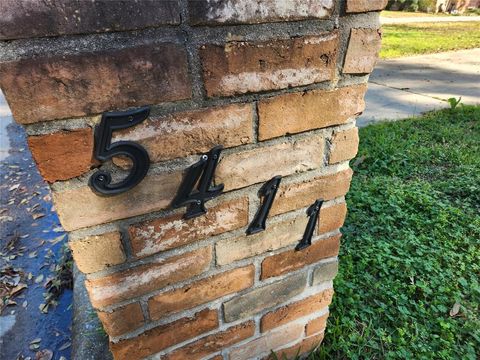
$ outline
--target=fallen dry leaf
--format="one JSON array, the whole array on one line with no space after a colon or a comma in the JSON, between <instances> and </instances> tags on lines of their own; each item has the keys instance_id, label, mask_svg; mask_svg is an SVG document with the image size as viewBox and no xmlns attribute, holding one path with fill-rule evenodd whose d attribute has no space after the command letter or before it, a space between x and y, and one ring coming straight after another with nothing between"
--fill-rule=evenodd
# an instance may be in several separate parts
<instances>
[{"instance_id":1,"label":"fallen dry leaf","mask_svg":"<svg viewBox=\"0 0 480 360\"><path fill-rule=\"evenodd\" d=\"M451 317L455 317L459 313L460 309L460 303L456 302L453 306L449 313Z\"/></svg>"},{"instance_id":2,"label":"fallen dry leaf","mask_svg":"<svg viewBox=\"0 0 480 360\"><path fill-rule=\"evenodd\" d=\"M53 353L52 351L48 349L43 349L45 350L38 351L35 355L35 360L51 360L53 357Z\"/></svg>"}]
</instances>

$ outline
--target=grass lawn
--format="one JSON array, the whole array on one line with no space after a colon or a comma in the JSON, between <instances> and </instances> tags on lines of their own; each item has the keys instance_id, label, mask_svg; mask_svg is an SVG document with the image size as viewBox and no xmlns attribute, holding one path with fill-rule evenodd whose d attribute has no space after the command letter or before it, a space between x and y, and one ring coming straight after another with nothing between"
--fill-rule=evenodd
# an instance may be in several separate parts
<instances>
[{"instance_id":1,"label":"grass lawn","mask_svg":"<svg viewBox=\"0 0 480 360\"><path fill-rule=\"evenodd\" d=\"M383 25L383 45L380 56L384 59L423 54L454 50L475 48L480 47L480 22L466 22L452 23L427 23L388 25Z\"/></svg>"},{"instance_id":2,"label":"grass lawn","mask_svg":"<svg viewBox=\"0 0 480 360\"><path fill-rule=\"evenodd\" d=\"M454 111L448 110L430 113L420 118L371 126L360 130L361 144L357 160L352 162L355 173L347 199L349 210L340 255L340 271L335 281L335 295L323 345L310 359L480 359L480 107L464 106Z\"/></svg>"},{"instance_id":3,"label":"grass lawn","mask_svg":"<svg viewBox=\"0 0 480 360\"><path fill-rule=\"evenodd\" d=\"M390 18L395 18L416 17L426 17L445 16L451 16L453 15L442 13L435 14L431 13L419 12L396 11L391 11L385 10L381 12L381 17Z\"/></svg>"}]
</instances>

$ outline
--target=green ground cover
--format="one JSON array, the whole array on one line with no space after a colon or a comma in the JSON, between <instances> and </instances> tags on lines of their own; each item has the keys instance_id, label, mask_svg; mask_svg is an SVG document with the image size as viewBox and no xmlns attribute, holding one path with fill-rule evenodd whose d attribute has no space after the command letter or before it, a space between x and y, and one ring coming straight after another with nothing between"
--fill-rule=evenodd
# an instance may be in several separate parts
<instances>
[{"instance_id":1,"label":"green ground cover","mask_svg":"<svg viewBox=\"0 0 480 360\"><path fill-rule=\"evenodd\" d=\"M384 59L424 54L463 49L467 49L480 47L480 22L464 22L452 23L427 23L388 25L383 25L383 41L382 50L380 56Z\"/></svg>"},{"instance_id":2,"label":"green ground cover","mask_svg":"<svg viewBox=\"0 0 480 360\"><path fill-rule=\"evenodd\" d=\"M323 345L310 359L479 359L480 355L480 107L461 106L456 109L430 113L420 118L371 126L360 130L361 142L358 158L352 162L355 173L347 200L349 207L349 215L343 231L339 274L335 280L335 295Z\"/></svg>"}]
</instances>

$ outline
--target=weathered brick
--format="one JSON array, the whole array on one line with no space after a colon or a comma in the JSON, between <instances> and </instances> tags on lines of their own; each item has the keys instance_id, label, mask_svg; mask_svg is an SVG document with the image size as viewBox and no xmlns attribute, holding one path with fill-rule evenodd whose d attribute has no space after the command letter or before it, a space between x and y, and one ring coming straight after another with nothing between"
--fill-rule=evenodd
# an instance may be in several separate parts
<instances>
[{"instance_id":1,"label":"weathered brick","mask_svg":"<svg viewBox=\"0 0 480 360\"><path fill-rule=\"evenodd\" d=\"M347 0L346 9L346 13L356 13L372 11L379 11L383 10L386 6L389 0Z\"/></svg>"},{"instance_id":2,"label":"weathered brick","mask_svg":"<svg viewBox=\"0 0 480 360\"><path fill-rule=\"evenodd\" d=\"M43 178L50 183L60 180L67 180L81 175L90 170L94 163L92 158L93 148L93 131L89 128L79 130L58 132L46 135L32 136L28 137L28 142L32 155Z\"/></svg>"},{"instance_id":3,"label":"weathered brick","mask_svg":"<svg viewBox=\"0 0 480 360\"><path fill-rule=\"evenodd\" d=\"M308 206L315 202L316 199L330 200L344 195L348 192L353 172L351 168L331 175L323 176L299 183L293 183L287 184L284 182L281 184L271 211L272 216Z\"/></svg>"},{"instance_id":4,"label":"weathered brick","mask_svg":"<svg viewBox=\"0 0 480 360\"><path fill-rule=\"evenodd\" d=\"M179 311L192 308L198 305L203 304L221 297L230 294L243 290L253 285L255 269L253 265L236 269L204 279L179 289L160 294L151 298L148 302L150 317L154 320Z\"/></svg>"},{"instance_id":5,"label":"weathered brick","mask_svg":"<svg viewBox=\"0 0 480 360\"><path fill-rule=\"evenodd\" d=\"M38 57L0 63L0 84L16 121L25 124L46 120L91 115L114 109L146 105L189 98L191 97L191 91L186 52L183 46L169 43L160 43L133 47L117 50L101 50L93 52L78 52L73 55L38 56Z\"/></svg>"},{"instance_id":6,"label":"weathered brick","mask_svg":"<svg viewBox=\"0 0 480 360\"><path fill-rule=\"evenodd\" d=\"M297 358L297 356L305 354L309 354L315 349L319 346L323 339L324 335L323 333L321 334L309 337L303 340L298 344L290 347L275 351L274 350L275 356L271 354L265 357L264 360L289 359L293 359Z\"/></svg>"},{"instance_id":7,"label":"weathered brick","mask_svg":"<svg viewBox=\"0 0 480 360\"><path fill-rule=\"evenodd\" d=\"M172 174L154 175L148 176L137 186L133 189L125 193L112 197L103 197L97 195L87 186L56 192L53 193L54 203L61 222L65 230L69 231L81 228L139 215L167 208L170 204L176 193L181 180L181 173L170 173Z\"/></svg>"},{"instance_id":8,"label":"weathered brick","mask_svg":"<svg viewBox=\"0 0 480 360\"><path fill-rule=\"evenodd\" d=\"M345 123L350 119L360 114L364 111L365 105L364 96L367 89L366 84L345 87L333 90L315 90L307 92L302 92L286 94L263 100L258 103L259 121L259 139L263 140L306 131Z\"/></svg>"},{"instance_id":9,"label":"weathered brick","mask_svg":"<svg viewBox=\"0 0 480 360\"><path fill-rule=\"evenodd\" d=\"M248 338L254 335L255 329L255 322L251 321L229 328L222 332L216 333L201 339L193 343L174 351L161 359L170 360L198 360L203 359L210 354L217 352Z\"/></svg>"},{"instance_id":10,"label":"weathered brick","mask_svg":"<svg viewBox=\"0 0 480 360\"><path fill-rule=\"evenodd\" d=\"M252 315L266 308L273 307L301 293L304 289L306 285L306 274L298 274L282 280L251 291L239 297L234 298L228 301L223 304L225 321L230 322L238 320Z\"/></svg>"},{"instance_id":11,"label":"weathered brick","mask_svg":"<svg viewBox=\"0 0 480 360\"><path fill-rule=\"evenodd\" d=\"M341 235L337 235L327 239L323 239L318 241L306 249L301 251L291 250L265 258L262 263L262 271L261 278L266 279L272 277L281 275L301 268L326 258L333 257L338 255Z\"/></svg>"},{"instance_id":12,"label":"weathered brick","mask_svg":"<svg viewBox=\"0 0 480 360\"><path fill-rule=\"evenodd\" d=\"M91 303L95 308L99 308L140 296L174 283L190 278L203 272L209 267L212 256L212 251L211 247L206 247L184 254L166 259L159 259L151 263L138 266L100 278L87 280L86 285L90 298Z\"/></svg>"},{"instance_id":13,"label":"weathered brick","mask_svg":"<svg viewBox=\"0 0 480 360\"><path fill-rule=\"evenodd\" d=\"M338 264L337 260L332 262L324 263L319 265L314 271L313 278L313 285L317 285L323 282L333 280L337 274L338 272Z\"/></svg>"},{"instance_id":14,"label":"weathered brick","mask_svg":"<svg viewBox=\"0 0 480 360\"><path fill-rule=\"evenodd\" d=\"M124 1L120 4L115 1L106 0L86 1L71 0L53 1L9 0L1 0L0 5L0 39L12 39L87 33L131 30L168 24L178 24L180 20L180 9L177 1L138 0L134 2Z\"/></svg>"},{"instance_id":15,"label":"weathered brick","mask_svg":"<svg viewBox=\"0 0 480 360\"><path fill-rule=\"evenodd\" d=\"M105 312L99 311L98 315L107 334L114 337L124 334L137 329L142 326L144 322L144 318L140 304L138 303L129 304L123 307L115 309L111 312Z\"/></svg>"},{"instance_id":16,"label":"weathered brick","mask_svg":"<svg viewBox=\"0 0 480 360\"><path fill-rule=\"evenodd\" d=\"M348 130L337 132L333 135L330 153L329 162L331 164L337 163L353 159L357 154L358 150L359 142L358 128L353 128Z\"/></svg>"},{"instance_id":17,"label":"weathered brick","mask_svg":"<svg viewBox=\"0 0 480 360\"><path fill-rule=\"evenodd\" d=\"M319 234L330 232L340 228L343 226L347 212L347 208L345 202L340 204L336 204L328 207L322 207L320 213L318 229Z\"/></svg>"},{"instance_id":18,"label":"weathered brick","mask_svg":"<svg viewBox=\"0 0 480 360\"><path fill-rule=\"evenodd\" d=\"M183 214L176 215L131 226L129 230L133 252L136 257L144 257L152 254L181 246L242 227L248 223L248 198L244 197L222 203L209 209L206 215L192 219L187 220L183 219Z\"/></svg>"},{"instance_id":19,"label":"weathered brick","mask_svg":"<svg viewBox=\"0 0 480 360\"><path fill-rule=\"evenodd\" d=\"M367 74L372 72L376 63L381 46L381 32L377 29L352 29L344 65L343 69L343 73L348 74Z\"/></svg>"},{"instance_id":20,"label":"weathered brick","mask_svg":"<svg viewBox=\"0 0 480 360\"><path fill-rule=\"evenodd\" d=\"M234 1L222 0L189 0L190 16L190 22L195 25L206 24L232 24L259 23L285 21L292 21L310 19L322 19L330 16L334 8L334 1L330 0L291 0L287 1L265 0L256 1L246 0L238 0Z\"/></svg>"},{"instance_id":21,"label":"weathered brick","mask_svg":"<svg viewBox=\"0 0 480 360\"><path fill-rule=\"evenodd\" d=\"M265 332L288 323L297 319L319 311L328 306L331 302L333 294L333 289L328 289L320 293L299 301L290 304L268 313L261 318L261 332Z\"/></svg>"},{"instance_id":22,"label":"weathered brick","mask_svg":"<svg viewBox=\"0 0 480 360\"><path fill-rule=\"evenodd\" d=\"M69 247L71 248L73 257L80 271L84 273L91 273L99 271L111 266L123 263L126 259L121 240L121 236L119 232L112 232L95 236L90 236L83 239L69 242Z\"/></svg>"},{"instance_id":23,"label":"weathered brick","mask_svg":"<svg viewBox=\"0 0 480 360\"><path fill-rule=\"evenodd\" d=\"M239 94L295 87L334 79L338 44L338 34L334 32L320 36L307 36L282 40L274 40L263 42L228 42L225 46L215 45L203 45L200 51L202 62L205 85L208 96L228 96Z\"/></svg>"},{"instance_id":24,"label":"weathered brick","mask_svg":"<svg viewBox=\"0 0 480 360\"><path fill-rule=\"evenodd\" d=\"M269 356L266 354L271 353L272 349L278 348L285 344L292 342L300 338L304 330L304 326L301 324L290 324L281 329L264 334L260 337L247 343L235 348L230 352L229 357L230 360L246 360L255 359L259 356L264 355ZM279 359L283 359L283 357L279 357Z\"/></svg>"},{"instance_id":25,"label":"weathered brick","mask_svg":"<svg viewBox=\"0 0 480 360\"><path fill-rule=\"evenodd\" d=\"M110 348L114 356L115 360L121 360L142 359L147 356L154 354L166 348L171 346L193 338L218 327L218 314L216 310L211 310L207 309L195 314L195 316L188 318L183 318L174 322L156 327L134 338L120 341L117 343L111 343Z\"/></svg>"},{"instance_id":26,"label":"weathered brick","mask_svg":"<svg viewBox=\"0 0 480 360\"><path fill-rule=\"evenodd\" d=\"M150 118L133 128L116 132L113 137L113 141L126 140L132 140L144 146L148 151L151 161L156 162L206 152L216 145L221 144L226 148L247 144L253 142L253 112L251 104L234 104L221 107L217 107L198 110L174 113L166 116Z\"/></svg>"},{"instance_id":27,"label":"weathered brick","mask_svg":"<svg viewBox=\"0 0 480 360\"><path fill-rule=\"evenodd\" d=\"M316 319L309 321L306 326L306 335L309 336L320 333L321 332L325 330L327 322L328 317L328 313Z\"/></svg>"},{"instance_id":28,"label":"weathered brick","mask_svg":"<svg viewBox=\"0 0 480 360\"><path fill-rule=\"evenodd\" d=\"M289 140L278 144L248 150L225 156L221 161L216 172L216 183L224 183L226 191L244 187L261 182L266 181L277 175L287 176L294 173L298 173L321 167L323 165L324 143L324 138L320 135L314 135L304 139L293 141Z\"/></svg>"},{"instance_id":29,"label":"weathered brick","mask_svg":"<svg viewBox=\"0 0 480 360\"><path fill-rule=\"evenodd\" d=\"M216 244L216 259L217 265L224 265L235 261L278 249L296 243L301 239L308 220L307 216L303 217L298 217L292 220L282 222L275 224L270 224L267 231L248 236L244 235L237 238L223 240Z\"/></svg>"}]
</instances>

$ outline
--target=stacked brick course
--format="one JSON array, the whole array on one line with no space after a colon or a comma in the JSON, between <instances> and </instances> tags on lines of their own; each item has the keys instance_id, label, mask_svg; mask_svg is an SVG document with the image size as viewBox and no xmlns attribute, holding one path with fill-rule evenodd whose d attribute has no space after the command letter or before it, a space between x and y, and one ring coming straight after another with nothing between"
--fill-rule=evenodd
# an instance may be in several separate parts
<instances>
[{"instance_id":1,"label":"stacked brick course","mask_svg":"<svg viewBox=\"0 0 480 360\"><path fill-rule=\"evenodd\" d=\"M203 0L114 2L65 0L61 2L9 0L0 3L0 36L0 84L16 120L26 126L30 148L44 178L51 184L55 205L64 228L70 232L70 244L78 269L89 275L86 284L92 302L109 336L114 359L269 359L272 350L289 357L310 351L322 341L333 291L342 226L347 212L345 201L352 175L348 162L356 155L359 140L354 118L363 111L367 76L373 70L380 44L378 12L387 1L333 0L284 1L266 0ZM88 187L88 179L98 167L106 168L121 178L130 164L120 157L102 165L93 158L93 131L103 112L152 105L150 118L138 126L115 133L112 141L132 140L145 147L153 163L146 178L134 189L113 197L100 197ZM225 146L214 180L225 185L225 193L207 203L208 213L188 221L183 218L184 209L171 210L171 204L187 168L216 144ZM262 184L278 174L283 177L264 232L248 236L245 232L260 204L257 193ZM324 200L311 247L296 252L308 221L306 209L319 198Z\"/></svg>"}]
</instances>

